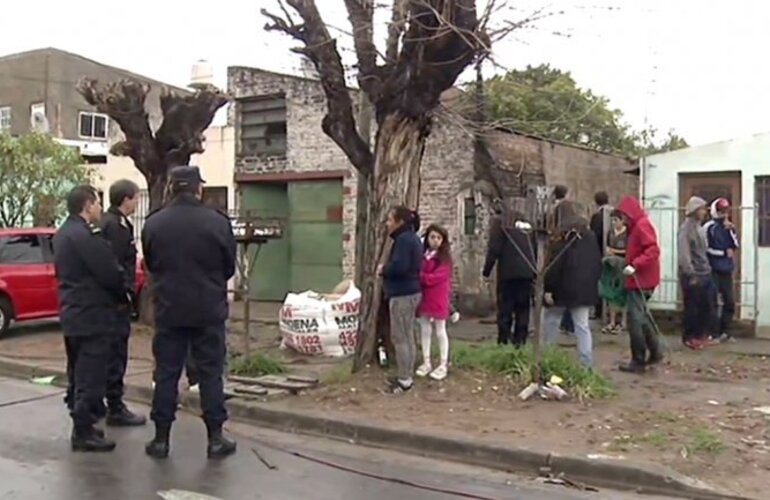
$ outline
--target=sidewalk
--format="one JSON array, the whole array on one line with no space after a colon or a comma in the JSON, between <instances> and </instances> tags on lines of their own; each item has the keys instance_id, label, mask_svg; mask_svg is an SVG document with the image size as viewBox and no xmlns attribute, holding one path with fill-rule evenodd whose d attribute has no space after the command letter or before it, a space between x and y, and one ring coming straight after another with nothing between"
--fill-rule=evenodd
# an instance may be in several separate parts
<instances>
[{"instance_id":1,"label":"sidewalk","mask_svg":"<svg viewBox=\"0 0 770 500\"><path fill-rule=\"evenodd\" d=\"M381 391L386 374L375 367L355 376L343 376L316 390L267 402L229 401L233 419L292 432L327 436L504 470L512 469L538 475L545 466L553 474L564 473L572 479L599 486L622 487L689 498L736 498L712 494L698 478L722 490L763 499L770 467L770 432L767 417L754 408L770 405L770 361L761 357L770 350L764 341L743 341L697 353L680 351L677 339L669 338L669 363L643 378L614 372L614 365L626 357L627 337L596 337L596 369L610 376L619 395L612 399L586 402L519 402L516 389L502 377L453 371L444 383L419 381L414 390L400 397L384 396ZM60 333L51 327L17 332L0 342L0 371L17 376L63 374L65 363ZM149 401L152 366L149 331L140 328L132 338L128 380L130 396L142 401ZM495 339L494 326L467 320L452 328L452 338ZM304 371L329 368L313 359L289 366ZM265 326L257 331L275 338L276 328ZM188 403L197 404L194 396L188 395Z\"/></svg>"}]
</instances>

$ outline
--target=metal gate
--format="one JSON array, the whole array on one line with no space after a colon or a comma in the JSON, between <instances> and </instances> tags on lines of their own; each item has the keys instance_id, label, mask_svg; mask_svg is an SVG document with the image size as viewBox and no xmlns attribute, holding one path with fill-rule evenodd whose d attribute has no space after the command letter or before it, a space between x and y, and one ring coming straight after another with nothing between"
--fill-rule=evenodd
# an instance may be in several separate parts
<instances>
[{"instance_id":1,"label":"metal gate","mask_svg":"<svg viewBox=\"0 0 770 500\"><path fill-rule=\"evenodd\" d=\"M757 280L759 275L758 242L758 211L756 207L733 208L733 218L740 229L738 236L741 247L737 253L738 274L735 285L737 307L736 316L742 320L753 321L757 328L758 302L758 291ZM665 310L676 310L681 308L682 302L678 280L677 237L679 227L684 218L684 208L648 206L646 210L657 231L661 253L661 283L650 301L651 308Z\"/></svg>"}]
</instances>

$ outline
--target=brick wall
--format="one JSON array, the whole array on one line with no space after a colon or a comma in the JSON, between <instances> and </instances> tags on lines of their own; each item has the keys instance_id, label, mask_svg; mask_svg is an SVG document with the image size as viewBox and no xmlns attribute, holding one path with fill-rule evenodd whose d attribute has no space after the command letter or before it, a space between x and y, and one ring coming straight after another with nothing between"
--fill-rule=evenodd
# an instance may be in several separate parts
<instances>
[{"instance_id":1,"label":"brick wall","mask_svg":"<svg viewBox=\"0 0 770 500\"><path fill-rule=\"evenodd\" d=\"M231 67L228 71L228 90L237 100L229 119L235 125L236 145L236 172L257 174L272 173L293 173L343 170L350 173L343 178L343 274L346 279L354 276L355 247L355 226L357 173L339 147L322 132L321 123L326 111L326 105L321 86L317 81L272 73L253 68ZM279 158L262 159L243 157L239 152L240 136L238 99L267 95L284 94L287 108L287 149L285 157Z\"/></svg>"},{"instance_id":2,"label":"brick wall","mask_svg":"<svg viewBox=\"0 0 770 500\"><path fill-rule=\"evenodd\" d=\"M492 194L482 186L486 182L494 182L506 198L523 195L527 183L561 183L570 187L570 197L591 208L594 191L606 189L614 200L623 194L638 192L638 178L621 173L634 167L627 160L518 134L496 131L488 133L485 138L489 152L491 168L486 176L474 167L474 142L468 130L437 118L427 142L421 170L420 211L424 227L431 223L441 224L448 230L453 247L455 287L463 309L481 313L488 312L494 303L492 287L481 279L481 269L485 258ZM331 170L346 170L350 172L343 183L343 273L347 278L354 275L355 226L357 173L340 149L322 132L321 123L327 109L321 85L316 80L277 74L253 68L234 67L229 69L228 90L236 99L284 93L287 106L287 150L285 158L263 160L238 156L238 111L236 105L229 118L236 128L236 172L259 173L300 172ZM465 198L474 198L476 222L474 234L464 234Z\"/></svg>"}]
</instances>

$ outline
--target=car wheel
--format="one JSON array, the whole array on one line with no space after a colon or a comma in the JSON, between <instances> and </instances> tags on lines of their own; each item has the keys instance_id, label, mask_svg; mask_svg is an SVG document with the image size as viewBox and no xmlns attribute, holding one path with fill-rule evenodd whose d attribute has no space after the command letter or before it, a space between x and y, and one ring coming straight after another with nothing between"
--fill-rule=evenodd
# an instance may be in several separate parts
<instances>
[{"instance_id":1,"label":"car wheel","mask_svg":"<svg viewBox=\"0 0 770 500\"><path fill-rule=\"evenodd\" d=\"M13 315L13 311L12 306L9 300L4 297L0 297L0 338L7 332L11 320Z\"/></svg>"}]
</instances>

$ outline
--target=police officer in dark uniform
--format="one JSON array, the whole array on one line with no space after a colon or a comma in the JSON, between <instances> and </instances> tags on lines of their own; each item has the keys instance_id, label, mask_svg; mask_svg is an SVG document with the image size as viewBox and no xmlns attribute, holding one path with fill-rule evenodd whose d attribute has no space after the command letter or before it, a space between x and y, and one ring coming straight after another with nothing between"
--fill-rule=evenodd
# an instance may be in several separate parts
<instances>
[{"instance_id":1,"label":"police officer in dark uniform","mask_svg":"<svg viewBox=\"0 0 770 500\"><path fill-rule=\"evenodd\" d=\"M55 270L59 285L60 320L64 334L68 363L72 373L73 390L71 415L74 425L71 441L73 451L112 451L116 443L105 438L103 432L95 427L98 418L93 411L104 400L108 358L115 330L116 310L128 307L123 273L109 245L101 236L101 229L94 224L100 220L101 208L96 192L92 186L77 186L67 196L68 218L53 238Z\"/></svg>"},{"instance_id":2,"label":"police officer in dark uniform","mask_svg":"<svg viewBox=\"0 0 770 500\"><path fill-rule=\"evenodd\" d=\"M203 180L197 167L181 166L170 170L171 199L166 207L152 213L146 220L142 234L142 242L145 261L153 280L156 332L153 341L153 351L156 365L154 377L155 385L151 416L156 428L155 438L146 445L146 454L156 458L166 458L169 453L169 437L177 406L178 384L189 349L197 369L202 411L208 434L208 458L223 458L236 452L236 443L223 436L222 427L228 416L225 404L223 375L226 352L225 335L225 322L228 316L227 282L235 273L236 244L230 223L226 215L204 205L201 201Z\"/></svg>"},{"instance_id":3,"label":"police officer in dark uniform","mask_svg":"<svg viewBox=\"0 0 770 500\"><path fill-rule=\"evenodd\" d=\"M124 179L113 183L109 190L110 207L101 219L101 227L102 235L110 244L114 253L123 269L125 288L128 292L133 304L137 303L134 292L136 276L136 249L133 226L128 217L135 212L139 199L139 187L132 181ZM145 426L146 418L131 412L123 402L124 390L124 378L128 361L128 350L131 321L132 308L124 308L117 312L116 323L116 334L113 338L113 343L108 368L106 395L107 403L106 422L108 426Z\"/></svg>"}]
</instances>

